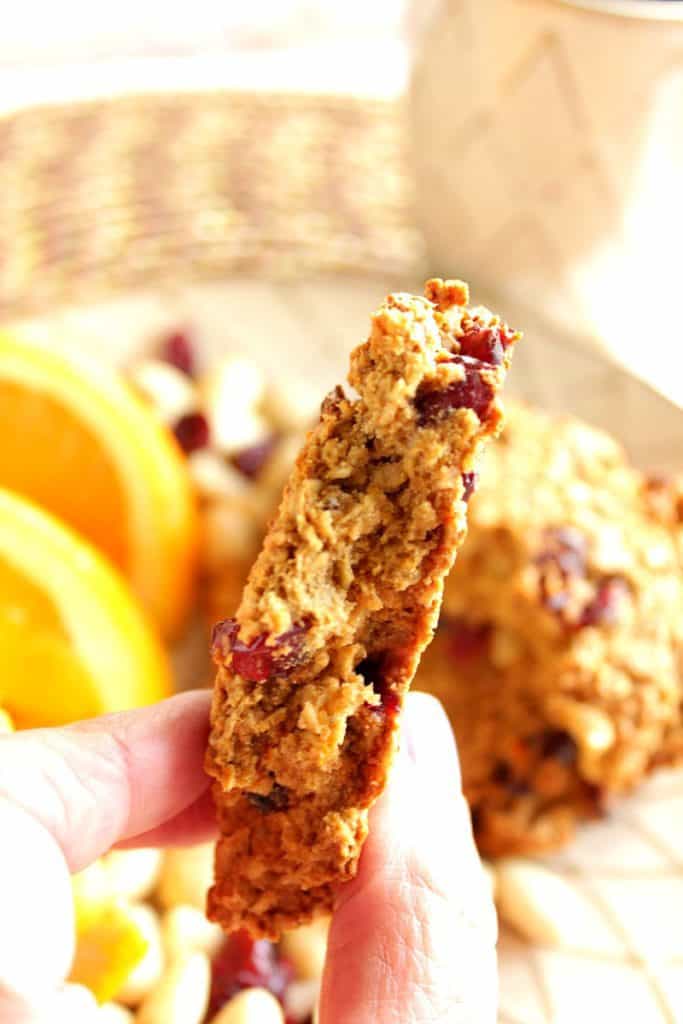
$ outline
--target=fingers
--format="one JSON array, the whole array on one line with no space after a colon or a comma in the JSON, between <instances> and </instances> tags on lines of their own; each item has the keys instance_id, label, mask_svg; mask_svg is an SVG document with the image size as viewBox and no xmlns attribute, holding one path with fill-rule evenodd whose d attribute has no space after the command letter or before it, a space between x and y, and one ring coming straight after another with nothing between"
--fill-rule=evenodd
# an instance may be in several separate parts
<instances>
[{"instance_id":1,"label":"fingers","mask_svg":"<svg viewBox=\"0 0 683 1024\"><path fill-rule=\"evenodd\" d=\"M198 833L211 827L212 816L208 800L201 800L210 783L202 768L208 732L209 692L199 691L175 697L148 708L106 716L60 729L32 730L0 739L0 796L22 808L54 837L72 872L77 871L118 842L150 835L164 823L175 820L174 828L157 833L179 841L183 826L182 812L189 808L187 824Z\"/></svg>"},{"instance_id":2,"label":"fingers","mask_svg":"<svg viewBox=\"0 0 683 1024\"><path fill-rule=\"evenodd\" d=\"M72 889L64 856L52 836L27 812L7 801L0 799L0 933L0 1007L6 1007L15 993L32 993L36 998L62 984L72 959L74 938ZM0 1021L15 1020L10 1014L0 1014Z\"/></svg>"},{"instance_id":3,"label":"fingers","mask_svg":"<svg viewBox=\"0 0 683 1024\"><path fill-rule=\"evenodd\" d=\"M209 841L217 836L217 827L215 807L210 788L206 788L192 804L182 810L179 814L151 830L116 844L118 848L125 849L147 847L192 845Z\"/></svg>"},{"instance_id":4,"label":"fingers","mask_svg":"<svg viewBox=\"0 0 683 1024\"><path fill-rule=\"evenodd\" d=\"M358 876L343 889L331 926L321 1001L321 1024L372 1024L378 1020L385 1024L494 1024L496 1017L495 913L474 846L466 803L457 790L458 771L457 754L447 718L436 701L421 694L409 698L404 743L385 793L373 811L370 834L361 858Z\"/></svg>"},{"instance_id":5,"label":"fingers","mask_svg":"<svg viewBox=\"0 0 683 1024\"><path fill-rule=\"evenodd\" d=\"M98 1020L96 999L88 990L78 985L65 985L58 991L45 996L26 1000L19 996L6 996L0 990L0 1024L63 1024L94 1024Z\"/></svg>"}]
</instances>

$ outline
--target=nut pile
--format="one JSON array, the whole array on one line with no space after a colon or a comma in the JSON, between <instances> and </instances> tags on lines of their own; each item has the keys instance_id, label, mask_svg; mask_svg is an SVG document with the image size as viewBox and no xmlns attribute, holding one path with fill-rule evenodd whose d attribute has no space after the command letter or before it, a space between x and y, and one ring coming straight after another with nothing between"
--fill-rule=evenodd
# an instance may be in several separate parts
<instances>
[{"instance_id":1,"label":"nut pile","mask_svg":"<svg viewBox=\"0 0 683 1024\"><path fill-rule=\"evenodd\" d=\"M234 354L213 363L206 374L201 370L194 345L186 333L174 332L156 344L151 354L129 367L129 381L152 405L187 454L188 464L201 504L203 533L201 548L209 619L215 621L237 606L246 574L259 550L263 533L307 429L317 414L320 396L310 393L299 379L271 382L251 360Z\"/></svg>"},{"instance_id":2,"label":"nut pile","mask_svg":"<svg viewBox=\"0 0 683 1024\"><path fill-rule=\"evenodd\" d=\"M159 851L150 849L111 852L73 879L77 926L77 952L70 980L88 985L101 1001L99 1019L105 1024L261 1024L307 1024L313 1019L326 947L327 922L321 921L286 935L279 944L252 940L245 932L225 937L218 926L207 921L204 914L205 893L212 880L213 844Z\"/></svg>"}]
</instances>

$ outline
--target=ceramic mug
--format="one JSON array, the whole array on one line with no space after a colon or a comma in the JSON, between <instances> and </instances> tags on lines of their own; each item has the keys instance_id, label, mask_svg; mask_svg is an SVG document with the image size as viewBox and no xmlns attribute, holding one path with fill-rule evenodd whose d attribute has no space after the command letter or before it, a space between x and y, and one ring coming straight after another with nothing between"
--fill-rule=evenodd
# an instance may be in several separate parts
<instances>
[{"instance_id":1,"label":"ceramic mug","mask_svg":"<svg viewBox=\"0 0 683 1024\"><path fill-rule=\"evenodd\" d=\"M683 319L679 311L683 242L683 0L444 0L423 40L413 73L411 108L419 213L429 248L432 270L466 276L511 314L538 307L550 323L600 343L671 396L683 398Z\"/></svg>"}]
</instances>

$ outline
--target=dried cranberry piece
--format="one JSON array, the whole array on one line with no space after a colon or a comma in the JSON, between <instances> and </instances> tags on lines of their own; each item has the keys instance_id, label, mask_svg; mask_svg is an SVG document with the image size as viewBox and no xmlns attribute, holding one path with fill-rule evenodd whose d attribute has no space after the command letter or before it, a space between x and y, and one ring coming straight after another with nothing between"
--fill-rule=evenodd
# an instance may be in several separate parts
<instances>
[{"instance_id":1,"label":"dried cranberry piece","mask_svg":"<svg viewBox=\"0 0 683 1024\"><path fill-rule=\"evenodd\" d=\"M465 373L464 379L452 383L441 389L437 389L432 386L418 388L415 400L415 405L418 415L418 420L421 426L434 425L456 408L471 408L483 422L488 417L494 397L494 388L482 375L483 363L468 356L455 356L452 361L464 367Z\"/></svg>"},{"instance_id":2,"label":"dried cranberry piece","mask_svg":"<svg viewBox=\"0 0 683 1024\"><path fill-rule=\"evenodd\" d=\"M485 327L481 326L472 326L459 340L461 354L491 365L499 365L503 362L505 346L498 326Z\"/></svg>"},{"instance_id":3,"label":"dried cranberry piece","mask_svg":"<svg viewBox=\"0 0 683 1024\"><path fill-rule=\"evenodd\" d=\"M231 654L233 670L249 682L264 681L276 673L282 673L295 666L299 662L301 654L301 644L306 631L306 625L295 625L275 638L274 642L268 644L268 634L259 634L249 644L238 639L239 625L234 619L227 619L215 624L212 633L212 652L215 659L219 661Z\"/></svg>"},{"instance_id":4,"label":"dried cranberry piece","mask_svg":"<svg viewBox=\"0 0 683 1024\"><path fill-rule=\"evenodd\" d=\"M279 784L275 783L269 794L265 795L254 793L246 793L248 801L263 814L268 814L280 810L287 809L289 802L288 790Z\"/></svg>"},{"instance_id":5,"label":"dried cranberry piece","mask_svg":"<svg viewBox=\"0 0 683 1024\"><path fill-rule=\"evenodd\" d=\"M463 490L462 501L468 502L476 488L478 481L478 474L475 472L462 473Z\"/></svg>"},{"instance_id":6,"label":"dried cranberry piece","mask_svg":"<svg viewBox=\"0 0 683 1024\"><path fill-rule=\"evenodd\" d=\"M278 952L275 946L267 940L255 940L245 931L239 931L229 936L213 961L211 993L207 1019L211 1020L221 1007L241 990L253 987L264 987L282 1002L286 989L293 979L294 974L292 966Z\"/></svg>"},{"instance_id":7,"label":"dried cranberry piece","mask_svg":"<svg viewBox=\"0 0 683 1024\"><path fill-rule=\"evenodd\" d=\"M355 672L362 676L365 682L371 685L374 691L380 696L382 709L389 714L394 714L398 712L400 705L400 700L398 695L391 687L387 674L389 659L388 654L380 652L368 656L355 667Z\"/></svg>"},{"instance_id":8,"label":"dried cranberry piece","mask_svg":"<svg viewBox=\"0 0 683 1024\"><path fill-rule=\"evenodd\" d=\"M175 423L173 431L183 451L188 454L208 446L210 435L209 425L205 416L197 411L183 416Z\"/></svg>"},{"instance_id":9,"label":"dried cranberry piece","mask_svg":"<svg viewBox=\"0 0 683 1024\"><path fill-rule=\"evenodd\" d=\"M182 372L191 377L195 376L196 368L195 353L193 344L186 332L179 330L172 333L162 341L159 347L159 355L161 359L169 363Z\"/></svg>"},{"instance_id":10,"label":"dried cranberry piece","mask_svg":"<svg viewBox=\"0 0 683 1024\"><path fill-rule=\"evenodd\" d=\"M485 655L488 650L488 645L492 626L488 623L473 625L460 618L443 618L441 625L448 633L449 643L449 653L454 657L460 660L467 660Z\"/></svg>"},{"instance_id":11,"label":"dried cranberry piece","mask_svg":"<svg viewBox=\"0 0 683 1024\"><path fill-rule=\"evenodd\" d=\"M539 735L535 741L542 759L551 758L558 762L566 767L570 767L575 764L578 752L576 742L566 731L549 729Z\"/></svg>"},{"instance_id":12,"label":"dried cranberry piece","mask_svg":"<svg viewBox=\"0 0 683 1024\"><path fill-rule=\"evenodd\" d=\"M598 586L594 597L584 608L577 623L577 628L613 624L618 620L621 606L629 591L627 581L620 577L609 577L601 582Z\"/></svg>"},{"instance_id":13,"label":"dried cranberry piece","mask_svg":"<svg viewBox=\"0 0 683 1024\"><path fill-rule=\"evenodd\" d=\"M257 477L270 457L277 443L277 435L272 435L259 443L243 449L232 457L231 462L243 475L250 479Z\"/></svg>"}]
</instances>

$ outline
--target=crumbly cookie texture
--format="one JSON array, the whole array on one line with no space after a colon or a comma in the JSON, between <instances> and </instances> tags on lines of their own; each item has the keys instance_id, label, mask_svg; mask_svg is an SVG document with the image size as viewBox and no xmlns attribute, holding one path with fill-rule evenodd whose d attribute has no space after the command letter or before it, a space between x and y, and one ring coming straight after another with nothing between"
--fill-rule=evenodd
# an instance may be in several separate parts
<instances>
[{"instance_id":1,"label":"crumbly cookie texture","mask_svg":"<svg viewBox=\"0 0 683 1024\"><path fill-rule=\"evenodd\" d=\"M482 483L471 505L468 540L447 583L438 633L421 666L415 686L436 694L445 703L458 737L465 792L470 802L480 851L489 855L546 850L567 840L579 819L602 815L609 794L634 787L655 764L674 760L683 750L681 722L683 590L680 555L681 513L680 492L672 482L647 480L629 465L621 448L606 435L572 419L561 419L511 404L505 433L487 455Z\"/></svg>"},{"instance_id":2,"label":"crumbly cookie texture","mask_svg":"<svg viewBox=\"0 0 683 1024\"><path fill-rule=\"evenodd\" d=\"M370 339L352 352L349 382L355 394L347 396L339 387L324 400L319 423L307 437L248 581L235 618L222 621L214 629L212 650L217 667L206 768L212 776L221 834L216 853L216 881L209 894L208 915L229 931L240 928L271 937L332 908L336 884L353 876L367 831L368 808L381 792L395 748L401 706L421 653L431 638L439 611L444 578L465 535L466 509L480 446L500 428L501 411L497 396L518 336L484 309L468 310L467 288L462 282L431 280L423 298L391 294L373 318Z\"/></svg>"}]
</instances>

